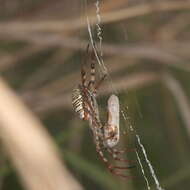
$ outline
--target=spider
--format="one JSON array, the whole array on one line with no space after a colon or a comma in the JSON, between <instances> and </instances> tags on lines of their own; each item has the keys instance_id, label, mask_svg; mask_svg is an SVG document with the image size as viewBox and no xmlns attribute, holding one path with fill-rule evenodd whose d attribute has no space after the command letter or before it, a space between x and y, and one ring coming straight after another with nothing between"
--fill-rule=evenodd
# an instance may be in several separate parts
<instances>
[{"instance_id":1,"label":"spider","mask_svg":"<svg viewBox=\"0 0 190 190\"><path fill-rule=\"evenodd\" d=\"M81 68L81 84L79 84L77 88L73 90L72 99L72 104L75 112L78 114L79 118L88 121L93 134L96 150L100 158L106 165L110 172L114 174L126 178L130 177L118 171L119 170L123 170L132 168L134 166L126 166L128 167L120 166L115 166L111 164L105 156L104 150L105 151L110 154L113 159L122 162L128 162L128 161L119 157L118 155L122 154L126 151L119 151L113 147L118 143L119 139L119 101L114 102L117 97L114 95L111 96L108 101L108 121L104 126L101 122L99 116L98 105L96 100L97 92L99 88L107 76L105 73L99 81L95 83L95 66L96 62L94 54L92 50L91 57L91 62L90 66L91 68L90 75L90 79L87 83L86 76L86 71L85 67L87 64L87 57L89 54L89 44L86 50L87 55L83 64ZM116 121L117 119L116 125L113 125L113 119L115 110L116 112ZM117 110L114 109L114 104L118 105Z\"/></svg>"}]
</instances>

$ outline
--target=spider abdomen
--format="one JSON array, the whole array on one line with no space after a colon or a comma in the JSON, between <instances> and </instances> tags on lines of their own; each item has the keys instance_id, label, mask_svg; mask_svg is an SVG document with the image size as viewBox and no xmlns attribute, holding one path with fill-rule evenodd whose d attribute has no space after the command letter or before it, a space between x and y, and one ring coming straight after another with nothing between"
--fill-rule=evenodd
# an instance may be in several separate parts
<instances>
[{"instance_id":1,"label":"spider abdomen","mask_svg":"<svg viewBox=\"0 0 190 190\"><path fill-rule=\"evenodd\" d=\"M78 114L80 119L84 119L85 118L85 114L83 106L83 97L79 88L77 88L73 90L72 97L72 104L74 111Z\"/></svg>"}]
</instances>

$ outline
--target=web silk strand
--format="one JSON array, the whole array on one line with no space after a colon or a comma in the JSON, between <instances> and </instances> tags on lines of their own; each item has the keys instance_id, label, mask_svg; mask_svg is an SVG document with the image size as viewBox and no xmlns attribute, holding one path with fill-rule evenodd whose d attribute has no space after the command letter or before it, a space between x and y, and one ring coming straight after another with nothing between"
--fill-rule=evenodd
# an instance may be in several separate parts
<instances>
[{"instance_id":1,"label":"web silk strand","mask_svg":"<svg viewBox=\"0 0 190 190\"><path fill-rule=\"evenodd\" d=\"M102 34L102 30L100 26L101 25L100 6L100 2L101 1L97 0L95 4L96 8L96 15L97 19L96 28L97 36L99 40L100 56L98 54L97 50L95 46L95 43L93 38L92 31L88 15L86 15L86 17L88 32L90 40L95 56L103 74L107 74L109 76L112 89L114 92L114 93L118 95L118 93L116 89L113 84L112 79L109 74L107 68L104 63L102 56L103 56L102 43L103 39ZM149 168L151 175L153 178L157 188L157 190L164 190L160 185L159 181L156 175L152 165L149 159L148 158L145 148L141 142L140 137L134 129L132 125L130 125L130 131L134 133L137 140L137 142L144 156L146 162ZM148 179L145 174L141 159L137 151L135 151L139 164L141 168L141 171L146 183L147 187L148 190L152 189L150 187L150 185ZM123 109L121 109L122 116L126 122L128 119Z\"/></svg>"}]
</instances>

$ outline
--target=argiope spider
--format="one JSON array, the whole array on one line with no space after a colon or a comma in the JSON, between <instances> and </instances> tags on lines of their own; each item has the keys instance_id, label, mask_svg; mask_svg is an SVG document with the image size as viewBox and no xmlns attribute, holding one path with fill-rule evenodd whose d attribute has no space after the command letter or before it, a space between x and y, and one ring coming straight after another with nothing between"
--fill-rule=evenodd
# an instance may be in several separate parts
<instances>
[{"instance_id":1,"label":"argiope spider","mask_svg":"<svg viewBox=\"0 0 190 190\"><path fill-rule=\"evenodd\" d=\"M102 122L100 121L97 101L96 100L97 92L102 83L106 77L106 73L96 84L95 81L95 56L92 51L91 56L91 66L90 79L87 83L86 76L86 72L85 67L87 64L87 57L84 63L82 64L81 71L81 84L79 84L77 88L73 90L72 99L72 104L75 112L77 112L80 118L88 121L93 134L96 150L99 155L101 159L106 165L110 172L119 176L126 178L129 177L117 171L118 170L123 170L132 168L134 166L126 166L128 167L120 166L115 166L109 163L108 159L104 156L104 151L106 151L110 154L113 159L122 162L129 162L117 156L125 152L112 148L117 144L119 140L119 121L117 125L112 125L112 120L110 117L114 116L114 109L111 114L111 109L109 106L109 102L110 100L110 105L113 104L112 98L114 97L118 98L114 95L111 96L108 101L108 120L106 124L102 126ZM89 44L86 51L88 57L89 51ZM118 106L117 116L117 120L119 113L119 107ZM116 104L119 106L119 100Z\"/></svg>"}]
</instances>

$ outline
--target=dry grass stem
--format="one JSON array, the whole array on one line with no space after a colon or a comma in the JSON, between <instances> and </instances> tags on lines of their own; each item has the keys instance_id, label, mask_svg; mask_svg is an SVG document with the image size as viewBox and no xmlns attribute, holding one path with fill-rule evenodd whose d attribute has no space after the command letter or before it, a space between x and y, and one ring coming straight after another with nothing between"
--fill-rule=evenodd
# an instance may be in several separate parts
<instances>
[{"instance_id":1,"label":"dry grass stem","mask_svg":"<svg viewBox=\"0 0 190 190\"><path fill-rule=\"evenodd\" d=\"M110 23L128 19L147 14L155 13L156 12L167 11L186 10L190 9L190 2L183 0L179 1L169 1L154 3L150 3L139 5L134 6L119 10L102 14L102 24ZM86 27L86 19L84 18L79 18L71 20L63 21L47 21L31 22L33 21L21 22L16 21L10 22L0 23L0 31L6 33L6 31L19 32L40 32L44 31L49 32L59 32L71 30L79 30L77 29ZM90 17L91 24L96 24L97 20L96 16Z\"/></svg>"},{"instance_id":2,"label":"dry grass stem","mask_svg":"<svg viewBox=\"0 0 190 190\"><path fill-rule=\"evenodd\" d=\"M0 96L0 134L1 140L5 147L13 163L17 170L26 189L31 190L56 190L54 189L61 190L63 189L68 190L82 190L81 186L77 183L61 162L59 158L57 150L54 145L51 139L37 118L33 116L30 112L17 97L13 93L2 79L0 79L0 87L1 91Z\"/></svg>"},{"instance_id":3,"label":"dry grass stem","mask_svg":"<svg viewBox=\"0 0 190 190\"><path fill-rule=\"evenodd\" d=\"M140 72L142 73L131 74L130 76L122 77L118 80L114 80L114 89L119 92L122 91L134 89L138 88L139 89L152 84L160 80L160 75L153 72ZM70 110L71 106L71 96L70 92L62 94L45 98L41 96L41 101L39 101L36 105L35 102L35 98L34 101L28 102L32 106L34 111L39 113L42 115L41 116L50 110L58 109L62 107L69 108ZM101 88L99 96L100 95L106 95L114 92L111 86L107 86L107 84L103 84Z\"/></svg>"},{"instance_id":4,"label":"dry grass stem","mask_svg":"<svg viewBox=\"0 0 190 190\"><path fill-rule=\"evenodd\" d=\"M33 45L23 48L15 53L11 55L12 54L6 55L8 56L3 56L3 59L1 59L0 66L0 70L1 72L6 71L13 67L17 64L23 62L21 61L27 58L27 57L32 56L35 54L40 52L41 51L45 51L46 48L48 48L43 46L37 45L39 46Z\"/></svg>"},{"instance_id":5,"label":"dry grass stem","mask_svg":"<svg viewBox=\"0 0 190 190\"><path fill-rule=\"evenodd\" d=\"M123 46L108 44L104 43L103 47L105 56L106 55L119 55L123 57L130 57L151 59L152 60L169 65L178 67L178 63L182 61L181 58L173 54L166 51L163 46L161 47L157 46L156 48L154 44L143 44ZM66 48L68 48L74 50L85 50L86 46L87 43L88 45L88 41L75 38L71 38L58 35L31 35L19 33L15 33L10 36L10 38L14 38L15 37L18 39L23 40L42 46L52 46L52 47L56 46L60 46Z\"/></svg>"},{"instance_id":6,"label":"dry grass stem","mask_svg":"<svg viewBox=\"0 0 190 190\"><path fill-rule=\"evenodd\" d=\"M183 120L185 124L185 126L189 136L190 138L190 121L189 117L190 113L190 104L188 99L181 85L178 80L177 80L170 74L165 74L163 78L163 82L170 91L174 97L178 106L179 110L179 114L180 113Z\"/></svg>"}]
</instances>

